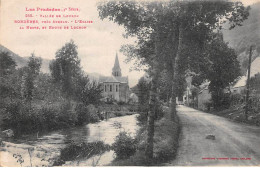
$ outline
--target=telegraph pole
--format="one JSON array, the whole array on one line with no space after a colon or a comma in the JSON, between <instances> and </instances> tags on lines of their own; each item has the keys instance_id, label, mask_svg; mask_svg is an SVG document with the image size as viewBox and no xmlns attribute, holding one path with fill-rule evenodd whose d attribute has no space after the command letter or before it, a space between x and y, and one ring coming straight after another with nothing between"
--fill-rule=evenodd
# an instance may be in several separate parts
<instances>
[{"instance_id":1,"label":"telegraph pole","mask_svg":"<svg viewBox=\"0 0 260 170\"><path fill-rule=\"evenodd\" d=\"M245 112L246 120L248 116L248 112L249 102L248 104L249 96L249 89L250 85L249 85L251 68L251 62L252 50L252 46L250 46L249 60L248 67L248 75L247 80L246 95L246 99Z\"/></svg>"}]
</instances>

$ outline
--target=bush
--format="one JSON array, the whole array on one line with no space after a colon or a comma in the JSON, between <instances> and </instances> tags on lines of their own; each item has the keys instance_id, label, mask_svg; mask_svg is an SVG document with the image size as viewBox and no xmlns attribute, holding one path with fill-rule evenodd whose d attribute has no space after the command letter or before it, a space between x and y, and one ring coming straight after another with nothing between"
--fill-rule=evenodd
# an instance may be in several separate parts
<instances>
[{"instance_id":1,"label":"bush","mask_svg":"<svg viewBox=\"0 0 260 170\"><path fill-rule=\"evenodd\" d=\"M125 103L126 102L120 101L116 103L119 105L124 105Z\"/></svg>"},{"instance_id":2,"label":"bush","mask_svg":"<svg viewBox=\"0 0 260 170\"><path fill-rule=\"evenodd\" d=\"M209 101L205 103L204 104L206 111L210 111L210 108L214 107L213 106L213 105L212 101Z\"/></svg>"},{"instance_id":3,"label":"bush","mask_svg":"<svg viewBox=\"0 0 260 170\"><path fill-rule=\"evenodd\" d=\"M87 108L84 104L78 104L75 109L76 112L78 116L77 115L77 120L76 125L83 125L84 123L88 123L90 120L90 116L89 112Z\"/></svg>"},{"instance_id":4,"label":"bush","mask_svg":"<svg viewBox=\"0 0 260 170\"><path fill-rule=\"evenodd\" d=\"M72 161L77 159L86 158L90 158L91 156L101 154L105 152L110 150L110 146L101 141L97 141L97 142L88 143L84 143L84 142L80 144L70 143L64 148L62 149L59 157L58 160L55 161L54 166L58 166L61 165L67 161Z\"/></svg>"},{"instance_id":5,"label":"bush","mask_svg":"<svg viewBox=\"0 0 260 170\"><path fill-rule=\"evenodd\" d=\"M124 115L120 112L114 112L115 116L118 117L122 116Z\"/></svg>"},{"instance_id":6,"label":"bush","mask_svg":"<svg viewBox=\"0 0 260 170\"><path fill-rule=\"evenodd\" d=\"M99 121L100 119L100 117L99 117L97 108L92 104L91 104L87 106L87 109L89 113L89 122L94 123Z\"/></svg>"},{"instance_id":7,"label":"bush","mask_svg":"<svg viewBox=\"0 0 260 170\"><path fill-rule=\"evenodd\" d=\"M243 101L243 95L239 93L234 93L236 94L231 94L230 98L231 102L232 107L233 106L239 104L241 104Z\"/></svg>"},{"instance_id":8,"label":"bush","mask_svg":"<svg viewBox=\"0 0 260 170\"><path fill-rule=\"evenodd\" d=\"M145 152L143 151L137 151L134 155L129 157L129 159L118 160L114 160L112 163L112 166L153 166L154 164L155 163L151 160L148 160L145 155Z\"/></svg>"},{"instance_id":9,"label":"bush","mask_svg":"<svg viewBox=\"0 0 260 170\"><path fill-rule=\"evenodd\" d=\"M255 113L260 113L260 95L255 93L251 95L249 101L249 107L251 108L250 111L250 112L254 114Z\"/></svg>"},{"instance_id":10,"label":"bush","mask_svg":"<svg viewBox=\"0 0 260 170\"><path fill-rule=\"evenodd\" d=\"M156 117L154 117L158 120L162 118L164 114L163 109L163 105L159 105L161 106L156 107Z\"/></svg>"},{"instance_id":11,"label":"bush","mask_svg":"<svg viewBox=\"0 0 260 170\"><path fill-rule=\"evenodd\" d=\"M15 133L15 135L26 134L34 132L36 132L40 127L39 121L41 121L43 120L42 116L37 113L37 110L34 109L29 107L29 105L20 101L16 101L7 105L5 109L5 112L3 120L3 125L2 125L4 129L13 129Z\"/></svg>"},{"instance_id":12,"label":"bush","mask_svg":"<svg viewBox=\"0 0 260 170\"><path fill-rule=\"evenodd\" d=\"M74 126L77 120L77 114L73 109L73 108L72 104L68 102L63 102L65 103L62 103L59 110L58 119L60 126L66 128L72 126Z\"/></svg>"},{"instance_id":13,"label":"bush","mask_svg":"<svg viewBox=\"0 0 260 170\"><path fill-rule=\"evenodd\" d=\"M139 112L139 115L137 117L138 124L143 125L141 124L145 124L148 118L148 111L146 112Z\"/></svg>"},{"instance_id":14,"label":"bush","mask_svg":"<svg viewBox=\"0 0 260 170\"><path fill-rule=\"evenodd\" d=\"M59 111L59 109L49 105L47 105L43 106L40 110L40 114L41 112L44 119L43 128L43 129L48 130L52 130L58 128L57 116Z\"/></svg>"},{"instance_id":15,"label":"bush","mask_svg":"<svg viewBox=\"0 0 260 170\"><path fill-rule=\"evenodd\" d=\"M112 148L115 152L118 160L119 159L124 159L128 158L133 155L134 155L137 149L137 141L133 138L126 132L120 132L118 136L117 136L115 141L112 145Z\"/></svg>"},{"instance_id":16,"label":"bush","mask_svg":"<svg viewBox=\"0 0 260 170\"><path fill-rule=\"evenodd\" d=\"M2 129L10 129L14 130L15 134L16 135L33 133L41 131L53 130L57 129L66 128L76 125L81 125L85 123L91 122L95 122L99 120L99 117L95 114L89 114L87 107L82 104L78 104L74 108L73 104L66 102L62 101L55 104L47 104L40 107L35 107L31 106L27 103L20 100L16 100L13 102L8 104L2 111L4 116L3 120Z\"/></svg>"},{"instance_id":17,"label":"bush","mask_svg":"<svg viewBox=\"0 0 260 170\"><path fill-rule=\"evenodd\" d=\"M99 121L100 120L99 116L95 113L89 113L89 122L94 123Z\"/></svg>"}]
</instances>

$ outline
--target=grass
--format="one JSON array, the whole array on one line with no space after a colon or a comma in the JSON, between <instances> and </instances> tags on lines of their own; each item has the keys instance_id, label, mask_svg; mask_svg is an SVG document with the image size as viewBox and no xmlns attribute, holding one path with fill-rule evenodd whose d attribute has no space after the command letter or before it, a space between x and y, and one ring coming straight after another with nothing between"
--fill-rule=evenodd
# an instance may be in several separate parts
<instances>
[{"instance_id":1,"label":"grass","mask_svg":"<svg viewBox=\"0 0 260 170\"><path fill-rule=\"evenodd\" d=\"M154 157L156 161L157 164L164 163L165 163L174 159L176 155L178 146L178 143L180 131L180 127L178 118L176 118L174 122L171 120L169 112L167 112L167 114L161 119L155 123L155 127L154 144Z\"/></svg>"},{"instance_id":2,"label":"grass","mask_svg":"<svg viewBox=\"0 0 260 170\"><path fill-rule=\"evenodd\" d=\"M220 111L211 112L209 113L224 117L236 122L249 124L252 125L260 126L260 114L252 111L249 111L248 116L248 120L246 117L244 111L244 105L235 105L237 106L233 106L228 109L227 109Z\"/></svg>"}]
</instances>

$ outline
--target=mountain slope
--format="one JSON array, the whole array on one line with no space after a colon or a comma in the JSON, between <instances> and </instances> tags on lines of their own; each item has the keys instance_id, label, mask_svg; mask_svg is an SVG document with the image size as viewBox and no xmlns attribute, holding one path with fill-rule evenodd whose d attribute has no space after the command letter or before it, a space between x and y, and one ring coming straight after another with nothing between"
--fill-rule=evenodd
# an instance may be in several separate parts
<instances>
[{"instance_id":1,"label":"mountain slope","mask_svg":"<svg viewBox=\"0 0 260 170\"><path fill-rule=\"evenodd\" d=\"M243 26L238 26L231 30L223 30L223 36L225 41L228 42L231 47L234 48L238 55L238 60L240 61L242 72L244 75L246 72L248 63L249 47L250 45L254 45L254 49L252 57L253 62L256 57L260 56L260 3L256 3L256 4L251 5L250 15L249 15L248 19L243 22Z\"/></svg>"},{"instance_id":2,"label":"mountain slope","mask_svg":"<svg viewBox=\"0 0 260 170\"><path fill-rule=\"evenodd\" d=\"M20 68L26 66L28 61L29 57L22 57L18 55L12 51L0 44L0 52L8 52L16 63L17 64L17 68ZM49 66L50 60L46 59L42 59L41 71L44 73L48 73L50 72L49 70Z\"/></svg>"}]
</instances>

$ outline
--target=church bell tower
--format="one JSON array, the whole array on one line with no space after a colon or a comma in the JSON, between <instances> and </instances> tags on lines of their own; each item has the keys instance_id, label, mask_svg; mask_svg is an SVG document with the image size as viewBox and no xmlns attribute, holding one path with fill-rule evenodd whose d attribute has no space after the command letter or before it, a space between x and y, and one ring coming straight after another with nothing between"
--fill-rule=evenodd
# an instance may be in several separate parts
<instances>
[{"instance_id":1,"label":"church bell tower","mask_svg":"<svg viewBox=\"0 0 260 170\"><path fill-rule=\"evenodd\" d=\"M115 77L121 77L122 76L121 71L120 65L119 64L118 55L116 52L116 56L114 66L112 69L112 75Z\"/></svg>"}]
</instances>

